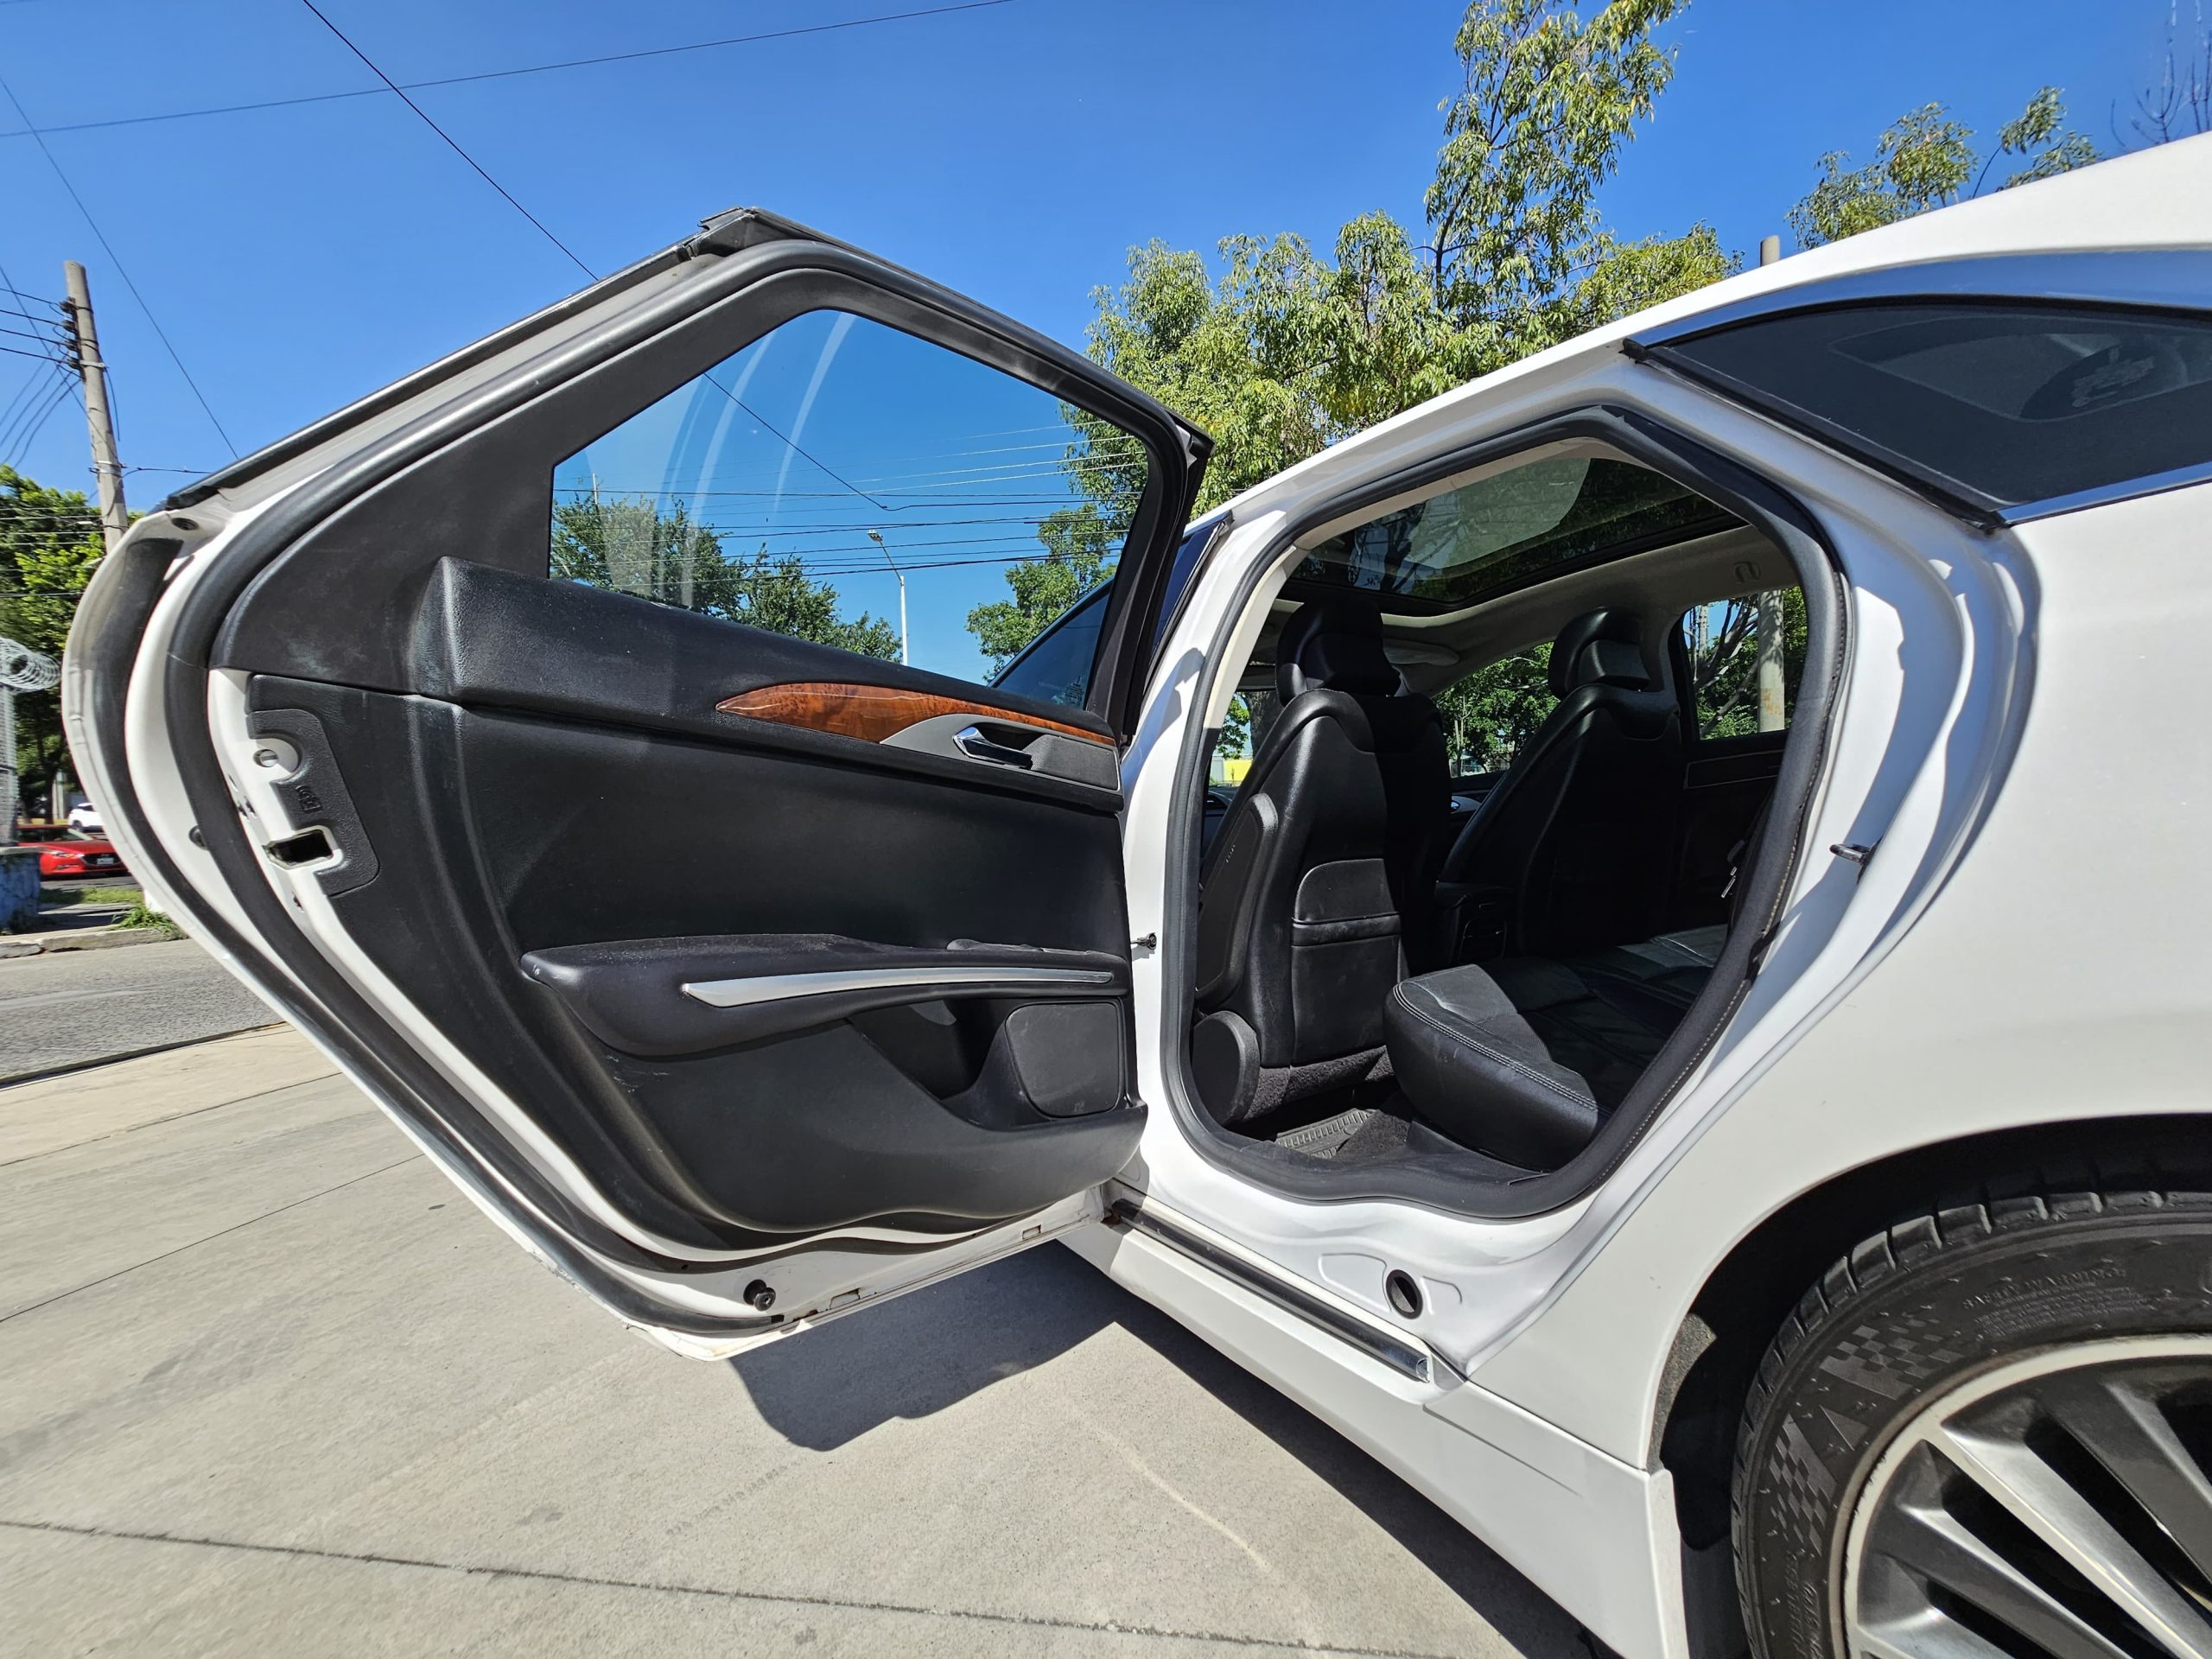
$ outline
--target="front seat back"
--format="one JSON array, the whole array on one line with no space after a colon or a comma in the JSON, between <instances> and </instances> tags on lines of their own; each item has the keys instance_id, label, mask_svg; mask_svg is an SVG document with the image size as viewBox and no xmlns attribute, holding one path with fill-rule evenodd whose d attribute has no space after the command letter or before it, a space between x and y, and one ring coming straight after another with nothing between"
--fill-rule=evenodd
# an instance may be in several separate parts
<instances>
[{"instance_id":1,"label":"front seat back","mask_svg":"<svg viewBox=\"0 0 2212 1659\"><path fill-rule=\"evenodd\" d=\"M1684 755L1679 706L1646 662L1640 618L1605 607L1576 617L1558 635L1549 661L1550 688L1560 701L1452 845L1440 874L1446 893L1471 889L1503 894L1508 917L1503 946L1513 956L1563 957L1603 945L1647 938L1657 931L1675 829Z\"/></svg>"},{"instance_id":2,"label":"front seat back","mask_svg":"<svg viewBox=\"0 0 2212 1659\"><path fill-rule=\"evenodd\" d=\"M1383 651L1379 613L1364 598L1348 596L1306 604L1285 624L1276 646L1280 715L1263 739L1202 869L1197 997L1203 1020L1193 1045L1202 1096L1217 1116L1228 1122L1328 1084L1382 1044L1382 1003L1400 974L1402 938L1426 917L1448 808L1448 780L1439 715L1427 699L1405 694Z\"/></svg>"}]
</instances>

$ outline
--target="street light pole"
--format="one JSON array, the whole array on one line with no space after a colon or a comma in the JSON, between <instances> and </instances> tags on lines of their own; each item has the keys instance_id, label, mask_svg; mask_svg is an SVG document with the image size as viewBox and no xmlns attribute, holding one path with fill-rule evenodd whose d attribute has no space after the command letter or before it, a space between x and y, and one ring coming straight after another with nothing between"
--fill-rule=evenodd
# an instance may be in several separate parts
<instances>
[{"instance_id":1,"label":"street light pole","mask_svg":"<svg viewBox=\"0 0 2212 1659\"><path fill-rule=\"evenodd\" d=\"M904 574L891 557L881 532L871 528L867 533L869 538L884 556L898 582L899 594L899 628L902 665L910 665L908 645L906 585Z\"/></svg>"}]
</instances>

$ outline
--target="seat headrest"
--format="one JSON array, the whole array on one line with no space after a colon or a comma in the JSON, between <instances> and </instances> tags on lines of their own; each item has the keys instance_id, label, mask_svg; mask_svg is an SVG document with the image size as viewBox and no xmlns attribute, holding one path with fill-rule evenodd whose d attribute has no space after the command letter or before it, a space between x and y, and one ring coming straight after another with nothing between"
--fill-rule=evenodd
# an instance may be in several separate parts
<instances>
[{"instance_id":1,"label":"seat headrest","mask_svg":"<svg viewBox=\"0 0 2212 1659\"><path fill-rule=\"evenodd\" d=\"M1548 678L1553 695L1562 697L1577 686L1598 683L1644 690L1655 683L1642 648L1640 620L1627 613L1601 607L1575 618L1563 628L1554 645L1549 660Z\"/></svg>"},{"instance_id":2,"label":"seat headrest","mask_svg":"<svg viewBox=\"0 0 2212 1659\"><path fill-rule=\"evenodd\" d=\"M1310 601L1300 607L1284 625L1276 642L1277 693L1284 703L1305 691L1322 687L1357 694L1388 696L1399 689L1399 675L1384 653L1380 614L1373 603L1359 596L1348 595Z\"/></svg>"}]
</instances>

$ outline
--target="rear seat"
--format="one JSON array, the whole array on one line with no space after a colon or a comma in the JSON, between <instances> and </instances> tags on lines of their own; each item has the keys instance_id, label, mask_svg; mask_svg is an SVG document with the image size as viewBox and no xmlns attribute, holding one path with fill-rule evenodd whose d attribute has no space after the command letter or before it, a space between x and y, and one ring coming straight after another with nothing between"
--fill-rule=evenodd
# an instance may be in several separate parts
<instances>
[{"instance_id":1,"label":"rear seat","mask_svg":"<svg viewBox=\"0 0 2212 1659\"><path fill-rule=\"evenodd\" d=\"M1529 1169L1554 1169L1585 1147L1674 1031L1710 976L1728 929L1717 924L1565 959L1520 957L1459 966L1400 982L1384 1010L1387 1040L1395 1078L1424 1121L1464 1146Z\"/></svg>"}]
</instances>

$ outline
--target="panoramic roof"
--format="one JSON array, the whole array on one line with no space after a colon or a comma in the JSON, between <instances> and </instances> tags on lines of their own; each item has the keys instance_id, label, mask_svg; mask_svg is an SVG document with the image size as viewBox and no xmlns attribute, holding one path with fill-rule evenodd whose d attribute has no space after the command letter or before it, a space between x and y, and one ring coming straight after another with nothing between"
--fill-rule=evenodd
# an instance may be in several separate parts
<instances>
[{"instance_id":1,"label":"panoramic roof","mask_svg":"<svg viewBox=\"0 0 2212 1659\"><path fill-rule=\"evenodd\" d=\"M1306 596L1349 587L1374 594L1386 610L1426 613L1457 609L1517 588L1659 545L1726 529L1738 522L1717 505L1640 466L1602 457L1564 455L1549 457L1480 479L1370 520L1314 546L1293 572L1288 590Z\"/></svg>"}]
</instances>

